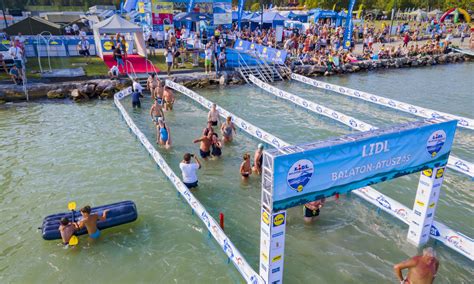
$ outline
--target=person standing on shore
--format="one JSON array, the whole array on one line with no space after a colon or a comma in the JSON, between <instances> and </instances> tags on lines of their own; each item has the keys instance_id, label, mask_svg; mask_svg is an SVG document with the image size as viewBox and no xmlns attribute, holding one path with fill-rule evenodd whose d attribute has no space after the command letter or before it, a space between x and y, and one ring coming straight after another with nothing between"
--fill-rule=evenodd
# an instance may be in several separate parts
<instances>
[{"instance_id":1,"label":"person standing on shore","mask_svg":"<svg viewBox=\"0 0 474 284\"><path fill-rule=\"evenodd\" d=\"M419 283L424 284L431 284L434 280L439 267L439 261L437 260L435 251L430 247L428 247L423 250L423 254L420 256L415 256L407 260L397 264L393 268L394 272L401 284ZM403 277L402 269L408 269L408 273L406 277Z\"/></svg>"},{"instance_id":2,"label":"person standing on shore","mask_svg":"<svg viewBox=\"0 0 474 284\"><path fill-rule=\"evenodd\" d=\"M170 48L168 47L164 54L165 55L165 59L167 66L167 75L170 76L171 74L171 70L173 63L173 54Z\"/></svg>"}]
</instances>

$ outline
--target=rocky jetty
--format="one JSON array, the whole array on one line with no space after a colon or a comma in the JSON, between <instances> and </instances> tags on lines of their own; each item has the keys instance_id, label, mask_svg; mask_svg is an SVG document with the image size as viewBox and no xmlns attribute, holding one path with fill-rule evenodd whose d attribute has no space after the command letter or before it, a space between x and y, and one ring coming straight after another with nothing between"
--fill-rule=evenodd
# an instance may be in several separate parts
<instances>
[{"instance_id":1,"label":"rocky jetty","mask_svg":"<svg viewBox=\"0 0 474 284\"><path fill-rule=\"evenodd\" d=\"M182 74L178 76L171 76L170 79L177 83L181 84L188 88L203 88L208 87L212 85L236 85L245 83L244 79L240 75L238 72L232 71L224 71L217 75L213 74L209 75L202 73L198 73Z\"/></svg>"},{"instance_id":2,"label":"rocky jetty","mask_svg":"<svg viewBox=\"0 0 474 284\"><path fill-rule=\"evenodd\" d=\"M130 81L127 79L121 80L99 79L76 82L50 83L32 83L27 85L28 95L30 100L41 99L61 99L70 98L76 101L80 101L98 98L102 99L107 98L112 98L114 94L125 87L130 85ZM23 86L11 85L0 85L0 101L6 102L25 101L26 97Z\"/></svg>"},{"instance_id":3,"label":"rocky jetty","mask_svg":"<svg viewBox=\"0 0 474 284\"><path fill-rule=\"evenodd\" d=\"M449 53L451 54L431 55L399 58L375 60L369 60L343 64L338 68L334 68L329 72L325 72L327 71L326 67L323 67L311 65L298 65L293 67L293 72L299 74L307 76L330 75L349 73L379 69L398 68L418 67L438 65L442 64L462 62L470 60L469 58L459 53Z\"/></svg>"}]
</instances>

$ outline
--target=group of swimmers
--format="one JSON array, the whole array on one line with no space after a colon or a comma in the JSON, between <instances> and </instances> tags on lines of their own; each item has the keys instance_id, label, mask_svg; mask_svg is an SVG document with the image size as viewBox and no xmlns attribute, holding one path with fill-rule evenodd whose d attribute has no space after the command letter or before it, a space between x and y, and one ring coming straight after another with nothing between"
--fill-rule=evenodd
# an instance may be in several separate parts
<instances>
[{"instance_id":1,"label":"group of swimmers","mask_svg":"<svg viewBox=\"0 0 474 284\"><path fill-rule=\"evenodd\" d=\"M165 120L164 111L172 111L175 100L175 97L172 89L167 86L163 86L162 83L155 74L151 74L147 81L147 89L150 91L152 100L154 101L150 109L150 115L154 124L156 128L156 143L163 146L167 149L171 148L171 136L170 127L166 124Z\"/></svg>"},{"instance_id":2,"label":"group of swimmers","mask_svg":"<svg viewBox=\"0 0 474 284\"><path fill-rule=\"evenodd\" d=\"M61 218L60 223L59 229L64 246L67 245L75 232L85 227L86 227L90 239L98 239L100 236L100 231L97 227L97 222L106 220L108 210L104 210L100 217L98 213L91 214L91 207L87 205L80 209L80 212L83 218L78 222L72 222L66 217Z\"/></svg>"}]
</instances>

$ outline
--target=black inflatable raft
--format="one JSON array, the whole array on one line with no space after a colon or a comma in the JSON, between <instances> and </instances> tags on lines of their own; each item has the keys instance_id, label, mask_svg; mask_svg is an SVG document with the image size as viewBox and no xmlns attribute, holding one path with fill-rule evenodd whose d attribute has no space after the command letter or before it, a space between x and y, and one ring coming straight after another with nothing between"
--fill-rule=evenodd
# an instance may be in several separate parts
<instances>
[{"instance_id":1,"label":"black inflatable raft","mask_svg":"<svg viewBox=\"0 0 474 284\"><path fill-rule=\"evenodd\" d=\"M96 213L101 215L104 210L108 209L106 221L98 221L98 229L101 230L112 227L132 222L136 220L138 216L138 214L135 203L132 201L123 201L117 203L95 207L93 208L91 213ZM69 211L70 212L61 213L50 215L44 218L42 226L42 237L46 240L62 239L59 231L60 221L61 217L66 217L71 221L73 212ZM82 217L79 211L74 211L74 220L79 221ZM76 232L76 235L82 235L87 233L86 229L84 228Z\"/></svg>"}]
</instances>

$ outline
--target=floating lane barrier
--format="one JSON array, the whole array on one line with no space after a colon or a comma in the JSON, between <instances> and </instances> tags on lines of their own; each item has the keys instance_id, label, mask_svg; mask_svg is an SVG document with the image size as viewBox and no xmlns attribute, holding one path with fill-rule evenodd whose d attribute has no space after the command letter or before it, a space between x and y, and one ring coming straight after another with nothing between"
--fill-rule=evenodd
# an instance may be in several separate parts
<instances>
[{"instance_id":1,"label":"floating lane barrier","mask_svg":"<svg viewBox=\"0 0 474 284\"><path fill-rule=\"evenodd\" d=\"M379 96L369 93L332 84L316 80L297 74L291 73L291 78L306 84L319 88L336 92L340 94L367 101L376 104L412 114L416 116L427 118L438 118L445 121L452 120L458 120L458 126L469 129L474 130L474 119L464 117L438 111L409 104L395 100Z\"/></svg>"},{"instance_id":2,"label":"floating lane barrier","mask_svg":"<svg viewBox=\"0 0 474 284\"><path fill-rule=\"evenodd\" d=\"M364 187L351 192L391 215L397 218L406 224L409 224L409 219L412 213L412 210L395 200L377 191L371 187ZM465 236L462 234L453 230L441 223L434 221L431 229L430 236L444 244L448 247L465 256L474 261L474 240ZM234 124L248 134L283 151L287 148L293 148L290 144L269 133L264 131L244 120L239 118ZM210 109L213 103L199 95L195 92L177 83L167 80L165 85L185 95L201 105L206 109ZM225 112L225 116L230 115L234 119L238 117L218 106L219 112ZM265 135L260 134L265 132Z\"/></svg>"},{"instance_id":3,"label":"floating lane barrier","mask_svg":"<svg viewBox=\"0 0 474 284\"><path fill-rule=\"evenodd\" d=\"M218 110L223 119L230 115L234 124L245 131L249 134L269 144L274 145L278 148L282 147L289 144L284 142L280 139L261 129L247 122L241 118L217 105ZM198 103L207 109L210 109L213 103L210 101L199 95L195 92L179 84L169 80L166 80L166 86L167 86L185 95Z\"/></svg>"},{"instance_id":4,"label":"floating lane barrier","mask_svg":"<svg viewBox=\"0 0 474 284\"><path fill-rule=\"evenodd\" d=\"M136 125L126 111L120 101L132 93L132 88L130 87L119 92L114 95L114 102L130 129L135 134L142 144L153 158L154 160L178 191L184 198L191 207L192 209L205 225L209 232L214 238L246 281L253 284L264 283L263 279L253 270L238 250L226 235L219 225L206 210L204 206L199 202L184 184L176 175L163 158Z\"/></svg>"},{"instance_id":5,"label":"floating lane barrier","mask_svg":"<svg viewBox=\"0 0 474 284\"><path fill-rule=\"evenodd\" d=\"M359 120L310 101L304 99L295 95L272 86L260 80L251 74L249 80L262 89L276 96L294 103L308 110L327 117L345 124L354 129L361 131L368 131L377 129L378 128ZM450 155L448 162L448 167L456 171L469 176L472 180L474 177L474 164L454 156Z\"/></svg>"}]
</instances>

